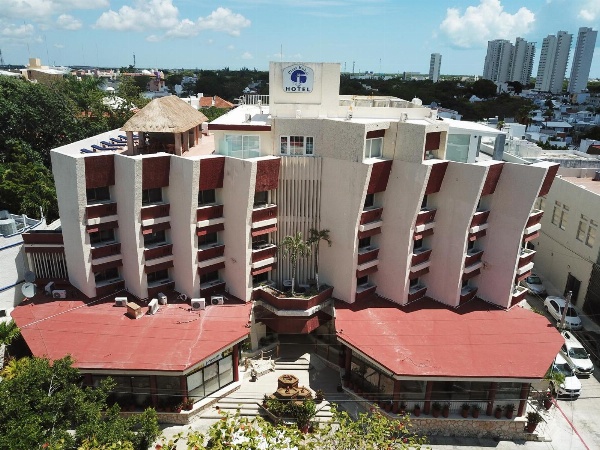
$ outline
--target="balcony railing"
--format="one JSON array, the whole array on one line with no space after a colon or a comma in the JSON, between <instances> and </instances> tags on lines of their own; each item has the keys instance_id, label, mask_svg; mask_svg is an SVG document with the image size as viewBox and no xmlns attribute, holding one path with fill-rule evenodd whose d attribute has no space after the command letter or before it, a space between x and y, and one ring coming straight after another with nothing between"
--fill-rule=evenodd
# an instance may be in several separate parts
<instances>
[{"instance_id":1,"label":"balcony railing","mask_svg":"<svg viewBox=\"0 0 600 450\"><path fill-rule=\"evenodd\" d=\"M516 285L513 290L512 294L511 305L509 306L512 306L517 303L524 299L527 293L527 288L520 286Z\"/></svg>"},{"instance_id":2,"label":"balcony railing","mask_svg":"<svg viewBox=\"0 0 600 450\"><path fill-rule=\"evenodd\" d=\"M276 257L277 250L277 246L273 244L265 244L257 248L252 248L252 263L270 258Z\"/></svg>"},{"instance_id":3,"label":"balcony railing","mask_svg":"<svg viewBox=\"0 0 600 450\"><path fill-rule=\"evenodd\" d=\"M59 245L63 245L63 238L62 231L47 230L39 231L31 231L24 233L21 235L25 244L41 244L45 245L50 244Z\"/></svg>"},{"instance_id":4,"label":"balcony railing","mask_svg":"<svg viewBox=\"0 0 600 450\"><path fill-rule=\"evenodd\" d=\"M533 209L530 214L527 222L525 228L528 228L540 222L541 218L543 215L544 211L543 210Z\"/></svg>"},{"instance_id":5,"label":"balcony railing","mask_svg":"<svg viewBox=\"0 0 600 450\"><path fill-rule=\"evenodd\" d=\"M422 208L420 212L418 213L415 225L417 225L416 226L425 224L434 221L437 210L437 209L426 208Z\"/></svg>"},{"instance_id":6,"label":"balcony railing","mask_svg":"<svg viewBox=\"0 0 600 450\"><path fill-rule=\"evenodd\" d=\"M370 283L369 283L361 285L357 286L355 298L356 301L361 300L368 297L374 293L375 293L377 285Z\"/></svg>"},{"instance_id":7,"label":"balcony railing","mask_svg":"<svg viewBox=\"0 0 600 450\"><path fill-rule=\"evenodd\" d=\"M119 291L125 288L125 284L124 280L118 279L114 279L116 280L111 280L101 285L96 287L96 297L103 297Z\"/></svg>"},{"instance_id":8,"label":"balcony railing","mask_svg":"<svg viewBox=\"0 0 600 450\"><path fill-rule=\"evenodd\" d=\"M223 216L223 205L210 205L208 206L202 206L198 207L197 212L197 221L201 221L224 217Z\"/></svg>"},{"instance_id":9,"label":"balcony railing","mask_svg":"<svg viewBox=\"0 0 600 450\"><path fill-rule=\"evenodd\" d=\"M381 220L382 212L383 212L383 208L372 208L363 210L361 215L360 224L364 224Z\"/></svg>"},{"instance_id":10,"label":"balcony railing","mask_svg":"<svg viewBox=\"0 0 600 450\"><path fill-rule=\"evenodd\" d=\"M169 216L170 212L170 204L166 204L159 204L153 205L143 206L141 210L141 219L144 220L152 219Z\"/></svg>"},{"instance_id":11,"label":"balcony railing","mask_svg":"<svg viewBox=\"0 0 600 450\"><path fill-rule=\"evenodd\" d=\"M163 244L156 247L148 248L144 250L144 254L146 261L163 257L170 256L172 255L172 250L173 244Z\"/></svg>"},{"instance_id":12,"label":"balcony railing","mask_svg":"<svg viewBox=\"0 0 600 450\"><path fill-rule=\"evenodd\" d=\"M357 264L359 265L377 259L379 251L377 247L369 246L367 247L359 248L358 253Z\"/></svg>"},{"instance_id":13,"label":"balcony railing","mask_svg":"<svg viewBox=\"0 0 600 450\"><path fill-rule=\"evenodd\" d=\"M109 202L111 203L106 203L90 205L86 206L86 218L89 219L97 218L115 215L117 214L117 202Z\"/></svg>"},{"instance_id":14,"label":"balcony railing","mask_svg":"<svg viewBox=\"0 0 600 450\"><path fill-rule=\"evenodd\" d=\"M476 296L478 289L477 287L471 286L466 286L461 289L460 298L460 304L461 304L472 299Z\"/></svg>"},{"instance_id":15,"label":"balcony railing","mask_svg":"<svg viewBox=\"0 0 600 450\"><path fill-rule=\"evenodd\" d=\"M419 299L425 296L427 289L427 287L419 284L419 285L414 286L410 286L407 298L409 302L412 301Z\"/></svg>"},{"instance_id":16,"label":"balcony railing","mask_svg":"<svg viewBox=\"0 0 600 450\"><path fill-rule=\"evenodd\" d=\"M252 213L252 222L254 223L275 218L277 217L278 208L277 205L271 204L266 204L268 205L254 206Z\"/></svg>"},{"instance_id":17,"label":"balcony railing","mask_svg":"<svg viewBox=\"0 0 600 450\"><path fill-rule=\"evenodd\" d=\"M165 290L172 290L175 286L175 282L168 279L165 279L148 286L148 298L152 298L156 296L159 292L163 292Z\"/></svg>"},{"instance_id":18,"label":"balcony railing","mask_svg":"<svg viewBox=\"0 0 600 450\"><path fill-rule=\"evenodd\" d=\"M471 249L469 249L465 258L465 267L471 266L481 260L483 254L483 250Z\"/></svg>"},{"instance_id":19,"label":"balcony railing","mask_svg":"<svg viewBox=\"0 0 600 450\"><path fill-rule=\"evenodd\" d=\"M225 245L220 243L210 244L210 245L199 248L198 253L198 261L205 261L225 255L224 254Z\"/></svg>"},{"instance_id":20,"label":"balcony railing","mask_svg":"<svg viewBox=\"0 0 600 450\"><path fill-rule=\"evenodd\" d=\"M520 268L526 265L532 261L536 253L537 252L531 249L523 248L520 253L519 255L519 259L518 266Z\"/></svg>"},{"instance_id":21,"label":"balcony railing","mask_svg":"<svg viewBox=\"0 0 600 450\"><path fill-rule=\"evenodd\" d=\"M279 310L296 310L305 311L322 303L331 298L333 291L333 287L321 286L321 291L313 296L305 298L287 296L283 293L271 287L260 287L260 298L267 303Z\"/></svg>"},{"instance_id":22,"label":"balcony railing","mask_svg":"<svg viewBox=\"0 0 600 450\"><path fill-rule=\"evenodd\" d=\"M429 260L432 250L427 248L419 248L413 250L411 262L411 266L415 266Z\"/></svg>"},{"instance_id":23,"label":"balcony railing","mask_svg":"<svg viewBox=\"0 0 600 450\"><path fill-rule=\"evenodd\" d=\"M93 260L101 258L121 254L121 243L111 243L109 244L96 247L91 249L91 255Z\"/></svg>"},{"instance_id":24,"label":"balcony railing","mask_svg":"<svg viewBox=\"0 0 600 450\"><path fill-rule=\"evenodd\" d=\"M471 227L478 226L483 224L486 223L490 212L489 210L480 210L482 211L477 211L473 216L470 226Z\"/></svg>"}]
</instances>

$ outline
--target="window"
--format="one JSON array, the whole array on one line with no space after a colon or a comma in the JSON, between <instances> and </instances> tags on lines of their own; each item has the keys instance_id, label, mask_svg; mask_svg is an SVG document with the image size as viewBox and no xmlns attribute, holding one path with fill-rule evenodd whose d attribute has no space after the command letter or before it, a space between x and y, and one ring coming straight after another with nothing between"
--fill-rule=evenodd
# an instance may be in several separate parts
<instances>
[{"instance_id":1,"label":"window","mask_svg":"<svg viewBox=\"0 0 600 450\"><path fill-rule=\"evenodd\" d=\"M167 242L166 241L166 235L165 230L161 230L145 235L144 236L144 246L147 247L151 245L159 244Z\"/></svg>"},{"instance_id":2,"label":"window","mask_svg":"<svg viewBox=\"0 0 600 450\"><path fill-rule=\"evenodd\" d=\"M151 189L142 190L142 205L146 205L158 203L162 203L162 188L153 188Z\"/></svg>"},{"instance_id":3,"label":"window","mask_svg":"<svg viewBox=\"0 0 600 450\"><path fill-rule=\"evenodd\" d=\"M116 268L111 268L104 271L98 272L94 274L95 279L96 283L117 279L119 278L119 275L118 268L114 267Z\"/></svg>"},{"instance_id":4,"label":"window","mask_svg":"<svg viewBox=\"0 0 600 450\"><path fill-rule=\"evenodd\" d=\"M285 155L300 156L307 155L309 156L314 154L314 138L311 136L280 136L280 154Z\"/></svg>"},{"instance_id":5,"label":"window","mask_svg":"<svg viewBox=\"0 0 600 450\"><path fill-rule=\"evenodd\" d=\"M164 270L159 270L155 272L148 273L147 276L147 280L148 284L161 282L161 281L170 279L169 278L168 269L162 269Z\"/></svg>"},{"instance_id":6,"label":"window","mask_svg":"<svg viewBox=\"0 0 600 450\"><path fill-rule=\"evenodd\" d=\"M364 208L374 207L374 194L367 194L365 198L364 204Z\"/></svg>"},{"instance_id":7,"label":"window","mask_svg":"<svg viewBox=\"0 0 600 450\"><path fill-rule=\"evenodd\" d=\"M427 208L428 199L428 195L424 195L421 205L422 210L423 209Z\"/></svg>"},{"instance_id":8,"label":"window","mask_svg":"<svg viewBox=\"0 0 600 450\"><path fill-rule=\"evenodd\" d=\"M198 236L198 245L199 247L207 245L214 244L218 243L218 236L217 232L212 232L214 233L208 233L204 235L200 236Z\"/></svg>"},{"instance_id":9,"label":"window","mask_svg":"<svg viewBox=\"0 0 600 450\"><path fill-rule=\"evenodd\" d=\"M569 208L568 206L561 203L555 200L555 204L552 218L551 223L555 225L564 230L566 227Z\"/></svg>"},{"instance_id":10,"label":"window","mask_svg":"<svg viewBox=\"0 0 600 450\"><path fill-rule=\"evenodd\" d=\"M359 239L358 246L359 248L363 248L368 247L371 245L371 237L367 237Z\"/></svg>"},{"instance_id":11,"label":"window","mask_svg":"<svg viewBox=\"0 0 600 450\"><path fill-rule=\"evenodd\" d=\"M270 244L268 240L269 234L265 234L261 235L252 237L252 249L255 250L263 248Z\"/></svg>"},{"instance_id":12,"label":"window","mask_svg":"<svg viewBox=\"0 0 600 450\"><path fill-rule=\"evenodd\" d=\"M203 190L199 191L198 196L198 206L207 205L213 204L216 203L216 194L214 189L209 189L211 190Z\"/></svg>"},{"instance_id":13,"label":"window","mask_svg":"<svg viewBox=\"0 0 600 450\"><path fill-rule=\"evenodd\" d=\"M260 137L257 135L225 135L225 141L228 155L240 158L248 158L260 156Z\"/></svg>"},{"instance_id":14,"label":"window","mask_svg":"<svg viewBox=\"0 0 600 450\"><path fill-rule=\"evenodd\" d=\"M415 239L413 246L413 250L421 249L423 246L423 238L420 239L416 240Z\"/></svg>"},{"instance_id":15,"label":"window","mask_svg":"<svg viewBox=\"0 0 600 450\"><path fill-rule=\"evenodd\" d=\"M359 286L366 285L369 283L369 279L368 276L364 276L357 279L357 285Z\"/></svg>"},{"instance_id":16,"label":"window","mask_svg":"<svg viewBox=\"0 0 600 450\"><path fill-rule=\"evenodd\" d=\"M410 280L409 285L411 287L415 287L419 285L419 278L415 278L415 279Z\"/></svg>"},{"instance_id":17,"label":"window","mask_svg":"<svg viewBox=\"0 0 600 450\"><path fill-rule=\"evenodd\" d=\"M268 191L258 191L260 192L255 192L254 199L254 205L255 207L260 206L264 206L268 204L268 200L269 194L268 196Z\"/></svg>"},{"instance_id":18,"label":"window","mask_svg":"<svg viewBox=\"0 0 600 450\"><path fill-rule=\"evenodd\" d=\"M368 158L381 157L382 153L383 142L383 138L379 137L381 138L376 138L366 139L365 143L364 154L364 158L366 159Z\"/></svg>"},{"instance_id":19,"label":"window","mask_svg":"<svg viewBox=\"0 0 600 450\"><path fill-rule=\"evenodd\" d=\"M544 210L545 210L546 202L546 198L544 197L538 197L534 205L535 209Z\"/></svg>"},{"instance_id":20,"label":"window","mask_svg":"<svg viewBox=\"0 0 600 450\"><path fill-rule=\"evenodd\" d=\"M586 216L582 214L580 220L579 224L576 238L590 247L594 246L597 230L598 225L596 221L590 219Z\"/></svg>"},{"instance_id":21,"label":"window","mask_svg":"<svg viewBox=\"0 0 600 450\"><path fill-rule=\"evenodd\" d=\"M106 243L115 241L114 229L109 229L105 230L102 230L95 232L89 234L90 238L90 242L92 245Z\"/></svg>"},{"instance_id":22,"label":"window","mask_svg":"<svg viewBox=\"0 0 600 450\"><path fill-rule=\"evenodd\" d=\"M270 271L267 271L252 277L253 285L254 286L256 286L262 283L265 283L269 281L269 277Z\"/></svg>"},{"instance_id":23,"label":"window","mask_svg":"<svg viewBox=\"0 0 600 450\"><path fill-rule=\"evenodd\" d=\"M106 187L101 187L86 189L86 195L88 204L106 201L110 201L110 197L109 186L104 186Z\"/></svg>"},{"instance_id":24,"label":"window","mask_svg":"<svg viewBox=\"0 0 600 450\"><path fill-rule=\"evenodd\" d=\"M218 271L212 271L214 272L207 273L200 276L200 283L203 284L208 283L214 281L218 281L219 279L219 275Z\"/></svg>"}]
</instances>

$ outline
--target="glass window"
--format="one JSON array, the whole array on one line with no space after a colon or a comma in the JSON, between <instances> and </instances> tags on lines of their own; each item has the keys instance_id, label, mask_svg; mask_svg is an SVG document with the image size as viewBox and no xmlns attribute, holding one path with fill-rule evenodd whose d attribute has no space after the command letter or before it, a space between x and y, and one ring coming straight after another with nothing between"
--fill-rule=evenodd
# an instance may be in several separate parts
<instances>
[{"instance_id":1,"label":"glass window","mask_svg":"<svg viewBox=\"0 0 600 450\"><path fill-rule=\"evenodd\" d=\"M165 230L161 230L148 234L144 235L144 244L146 248L150 245L158 244L167 242L166 241L166 237Z\"/></svg>"},{"instance_id":2,"label":"glass window","mask_svg":"<svg viewBox=\"0 0 600 450\"><path fill-rule=\"evenodd\" d=\"M110 197L109 186L105 186L101 187L86 189L87 202L88 204L93 203L104 201L109 201Z\"/></svg>"},{"instance_id":3,"label":"glass window","mask_svg":"<svg viewBox=\"0 0 600 450\"><path fill-rule=\"evenodd\" d=\"M304 153L304 137L302 136L290 136L290 154L295 155L303 155Z\"/></svg>"},{"instance_id":4,"label":"glass window","mask_svg":"<svg viewBox=\"0 0 600 450\"><path fill-rule=\"evenodd\" d=\"M400 385L400 400L422 400L425 396L426 382L419 380L401 380Z\"/></svg>"},{"instance_id":5,"label":"glass window","mask_svg":"<svg viewBox=\"0 0 600 450\"><path fill-rule=\"evenodd\" d=\"M358 246L360 248L362 248L370 246L371 242L371 237L367 237L359 239Z\"/></svg>"},{"instance_id":6,"label":"glass window","mask_svg":"<svg viewBox=\"0 0 600 450\"><path fill-rule=\"evenodd\" d=\"M203 273L200 277L200 283L202 284L214 281L218 281L219 279L219 275L218 271L219 270L204 274Z\"/></svg>"},{"instance_id":7,"label":"glass window","mask_svg":"<svg viewBox=\"0 0 600 450\"><path fill-rule=\"evenodd\" d=\"M215 189L211 189L207 190L203 190L199 191L198 196L198 206L205 205L213 204L216 203L216 196Z\"/></svg>"},{"instance_id":8,"label":"glass window","mask_svg":"<svg viewBox=\"0 0 600 450\"><path fill-rule=\"evenodd\" d=\"M255 192L254 199L254 206L263 206L268 204L268 191L258 191L260 192Z\"/></svg>"},{"instance_id":9,"label":"glass window","mask_svg":"<svg viewBox=\"0 0 600 450\"><path fill-rule=\"evenodd\" d=\"M564 230L565 230L567 223L569 208L568 206L556 201L553 212L551 223L555 225Z\"/></svg>"},{"instance_id":10,"label":"glass window","mask_svg":"<svg viewBox=\"0 0 600 450\"><path fill-rule=\"evenodd\" d=\"M271 271L267 271L253 276L252 277L253 286L255 287L261 284L269 281L269 275Z\"/></svg>"},{"instance_id":11,"label":"glass window","mask_svg":"<svg viewBox=\"0 0 600 450\"><path fill-rule=\"evenodd\" d=\"M105 230L100 230L96 232L89 233L90 238L90 242L92 245L111 242L115 241L114 229L109 229Z\"/></svg>"},{"instance_id":12,"label":"glass window","mask_svg":"<svg viewBox=\"0 0 600 450\"><path fill-rule=\"evenodd\" d=\"M218 243L218 235L217 231L212 233L208 233L204 235L200 236L198 236L198 246L200 247L205 245L214 244Z\"/></svg>"},{"instance_id":13,"label":"glass window","mask_svg":"<svg viewBox=\"0 0 600 450\"><path fill-rule=\"evenodd\" d=\"M374 138L366 139L365 143L364 156L365 159L369 158L380 157L382 154L383 138Z\"/></svg>"},{"instance_id":14,"label":"glass window","mask_svg":"<svg viewBox=\"0 0 600 450\"><path fill-rule=\"evenodd\" d=\"M313 137L306 137L306 142L305 153L308 155L313 155L314 145L314 141Z\"/></svg>"},{"instance_id":15,"label":"glass window","mask_svg":"<svg viewBox=\"0 0 600 450\"><path fill-rule=\"evenodd\" d=\"M496 395L496 400L512 400L516 402L520 399L521 389L521 383L515 382L509 383L498 383L498 389Z\"/></svg>"},{"instance_id":16,"label":"glass window","mask_svg":"<svg viewBox=\"0 0 600 450\"><path fill-rule=\"evenodd\" d=\"M597 221L591 220L586 216L582 214L580 220L576 237L578 241L584 242L587 246L592 247L594 246L597 230Z\"/></svg>"},{"instance_id":17,"label":"glass window","mask_svg":"<svg viewBox=\"0 0 600 450\"><path fill-rule=\"evenodd\" d=\"M590 225L586 239L586 245L590 247L593 247L595 241L597 230L597 222L593 220L590 220Z\"/></svg>"},{"instance_id":18,"label":"glass window","mask_svg":"<svg viewBox=\"0 0 600 450\"><path fill-rule=\"evenodd\" d=\"M111 268L104 271L94 273L94 275L96 283L112 280L120 278L118 268L114 267L116 268Z\"/></svg>"},{"instance_id":19,"label":"glass window","mask_svg":"<svg viewBox=\"0 0 600 450\"><path fill-rule=\"evenodd\" d=\"M467 162L468 158L470 142L470 135L466 134L450 134L449 132L447 142L446 159L459 162Z\"/></svg>"},{"instance_id":20,"label":"glass window","mask_svg":"<svg viewBox=\"0 0 600 450\"><path fill-rule=\"evenodd\" d=\"M232 156L242 158L247 158L260 156L260 137L257 135L225 135L225 141L229 155Z\"/></svg>"},{"instance_id":21,"label":"glass window","mask_svg":"<svg viewBox=\"0 0 600 450\"><path fill-rule=\"evenodd\" d=\"M142 190L142 205L146 205L158 203L162 203L162 188L154 188Z\"/></svg>"},{"instance_id":22,"label":"glass window","mask_svg":"<svg viewBox=\"0 0 600 450\"><path fill-rule=\"evenodd\" d=\"M368 275L366 276L364 276L357 279L357 285L359 286L363 285L368 284L369 280Z\"/></svg>"},{"instance_id":23,"label":"glass window","mask_svg":"<svg viewBox=\"0 0 600 450\"><path fill-rule=\"evenodd\" d=\"M147 276L147 280L148 284L158 282L169 279L168 269L163 269L165 270L161 270L154 272L148 273Z\"/></svg>"},{"instance_id":24,"label":"glass window","mask_svg":"<svg viewBox=\"0 0 600 450\"><path fill-rule=\"evenodd\" d=\"M233 374L232 355L230 355L219 361L219 383L220 387L223 387L232 382L233 382Z\"/></svg>"},{"instance_id":25,"label":"glass window","mask_svg":"<svg viewBox=\"0 0 600 450\"><path fill-rule=\"evenodd\" d=\"M209 395L219 389L218 366L218 361L204 368L205 395Z\"/></svg>"},{"instance_id":26,"label":"glass window","mask_svg":"<svg viewBox=\"0 0 600 450\"><path fill-rule=\"evenodd\" d=\"M280 153L283 154L288 154L289 152L288 137L286 136L281 136L280 141Z\"/></svg>"},{"instance_id":27,"label":"glass window","mask_svg":"<svg viewBox=\"0 0 600 450\"><path fill-rule=\"evenodd\" d=\"M312 155L314 154L314 138L311 136L280 136L280 154L287 154L295 156Z\"/></svg>"}]
</instances>

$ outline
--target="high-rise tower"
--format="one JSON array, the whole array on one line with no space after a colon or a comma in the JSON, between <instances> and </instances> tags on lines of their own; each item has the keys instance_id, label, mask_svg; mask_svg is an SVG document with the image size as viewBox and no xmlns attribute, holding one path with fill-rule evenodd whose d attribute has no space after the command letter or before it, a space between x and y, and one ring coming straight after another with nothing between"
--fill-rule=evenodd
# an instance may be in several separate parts
<instances>
[{"instance_id":1,"label":"high-rise tower","mask_svg":"<svg viewBox=\"0 0 600 450\"><path fill-rule=\"evenodd\" d=\"M552 35L548 35L543 41L536 80L535 89L556 94L561 93L572 39L572 35L564 31L559 31L556 36Z\"/></svg>"},{"instance_id":2,"label":"high-rise tower","mask_svg":"<svg viewBox=\"0 0 600 450\"><path fill-rule=\"evenodd\" d=\"M431 80L435 83L439 80L442 56L438 53L432 53L430 61L429 78Z\"/></svg>"},{"instance_id":3,"label":"high-rise tower","mask_svg":"<svg viewBox=\"0 0 600 450\"><path fill-rule=\"evenodd\" d=\"M586 89L592 60L597 36L597 31L587 27L579 28L577 41L573 57L568 87L568 93L579 93Z\"/></svg>"}]
</instances>

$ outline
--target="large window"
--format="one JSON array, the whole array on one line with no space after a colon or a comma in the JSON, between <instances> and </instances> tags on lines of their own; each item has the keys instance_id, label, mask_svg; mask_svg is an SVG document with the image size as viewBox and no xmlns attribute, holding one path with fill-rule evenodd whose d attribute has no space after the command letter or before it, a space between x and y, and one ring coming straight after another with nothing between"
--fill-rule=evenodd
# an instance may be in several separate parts
<instances>
[{"instance_id":1,"label":"large window","mask_svg":"<svg viewBox=\"0 0 600 450\"><path fill-rule=\"evenodd\" d=\"M225 142L227 151L227 155L239 158L251 158L260 156L260 137L257 135L225 135Z\"/></svg>"},{"instance_id":2,"label":"large window","mask_svg":"<svg viewBox=\"0 0 600 450\"><path fill-rule=\"evenodd\" d=\"M576 238L590 247L594 246L597 230L598 225L596 221L590 219L582 213L579 224Z\"/></svg>"},{"instance_id":3,"label":"large window","mask_svg":"<svg viewBox=\"0 0 600 450\"><path fill-rule=\"evenodd\" d=\"M109 229L105 230L100 230L96 232L89 233L90 239L90 243L93 245L103 244L113 242L115 241L115 236L114 229Z\"/></svg>"},{"instance_id":4,"label":"large window","mask_svg":"<svg viewBox=\"0 0 600 450\"><path fill-rule=\"evenodd\" d=\"M314 154L314 138L311 136L280 136L280 153L283 155L287 155L300 156L307 155L309 156Z\"/></svg>"},{"instance_id":5,"label":"large window","mask_svg":"<svg viewBox=\"0 0 600 450\"><path fill-rule=\"evenodd\" d=\"M208 205L216 203L216 196L215 189L210 189L208 190L203 190L199 191L198 196L198 206Z\"/></svg>"},{"instance_id":6,"label":"large window","mask_svg":"<svg viewBox=\"0 0 600 450\"><path fill-rule=\"evenodd\" d=\"M233 362L232 355L230 354L223 358L195 372L187 377L188 396L198 399L200 399L211 394L233 382Z\"/></svg>"},{"instance_id":7,"label":"large window","mask_svg":"<svg viewBox=\"0 0 600 450\"><path fill-rule=\"evenodd\" d=\"M148 189L142 190L142 205L147 205L154 204L162 202L162 188L152 188Z\"/></svg>"},{"instance_id":8,"label":"large window","mask_svg":"<svg viewBox=\"0 0 600 450\"><path fill-rule=\"evenodd\" d=\"M218 243L218 236L217 232L212 232L214 233L208 233L204 235L200 236L198 236L198 246L200 247L204 246Z\"/></svg>"},{"instance_id":9,"label":"large window","mask_svg":"<svg viewBox=\"0 0 600 450\"><path fill-rule=\"evenodd\" d=\"M219 274L218 270L216 271L211 272L204 274L203 273L200 277L200 283L203 284L215 281L219 281Z\"/></svg>"},{"instance_id":10,"label":"large window","mask_svg":"<svg viewBox=\"0 0 600 450\"><path fill-rule=\"evenodd\" d=\"M382 153L383 143L383 138L379 137L380 138L374 138L366 139L365 143L364 152L364 158L366 159L368 158L381 157Z\"/></svg>"},{"instance_id":11,"label":"large window","mask_svg":"<svg viewBox=\"0 0 600 450\"><path fill-rule=\"evenodd\" d=\"M94 273L95 281L97 283L99 283L113 280L118 279L120 278L118 268L114 267L116 268L111 268L103 271Z\"/></svg>"},{"instance_id":12,"label":"large window","mask_svg":"<svg viewBox=\"0 0 600 450\"><path fill-rule=\"evenodd\" d=\"M555 204L553 212L552 221L551 219L552 224L556 225L560 228L564 230L566 227L568 215L569 207L561 202L555 201Z\"/></svg>"},{"instance_id":13,"label":"large window","mask_svg":"<svg viewBox=\"0 0 600 450\"><path fill-rule=\"evenodd\" d=\"M86 190L87 203L90 204L100 202L109 201L110 197L109 186L105 186L103 187L91 188Z\"/></svg>"},{"instance_id":14,"label":"large window","mask_svg":"<svg viewBox=\"0 0 600 450\"><path fill-rule=\"evenodd\" d=\"M159 270L155 272L148 273L147 276L147 280L148 284L154 283L158 283L162 281L169 280L168 268L163 270Z\"/></svg>"},{"instance_id":15,"label":"large window","mask_svg":"<svg viewBox=\"0 0 600 450\"><path fill-rule=\"evenodd\" d=\"M446 153L446 159L448 160L467 163L468 159L469 150L470 142L470 134L449 134L448 137Z\"/></svg>"},{"instance_id":16,"label":"large window","mask_svg":"<svg viewBox=\"0 0 600 450\"><path fill-rule=\"evenodd\" d=\"M162 244L166 242L166 237L165 230L161 230L148 234L144 235L144 246L147 247L153 245L157 245Z\"/></svg>"}]
</instances>

